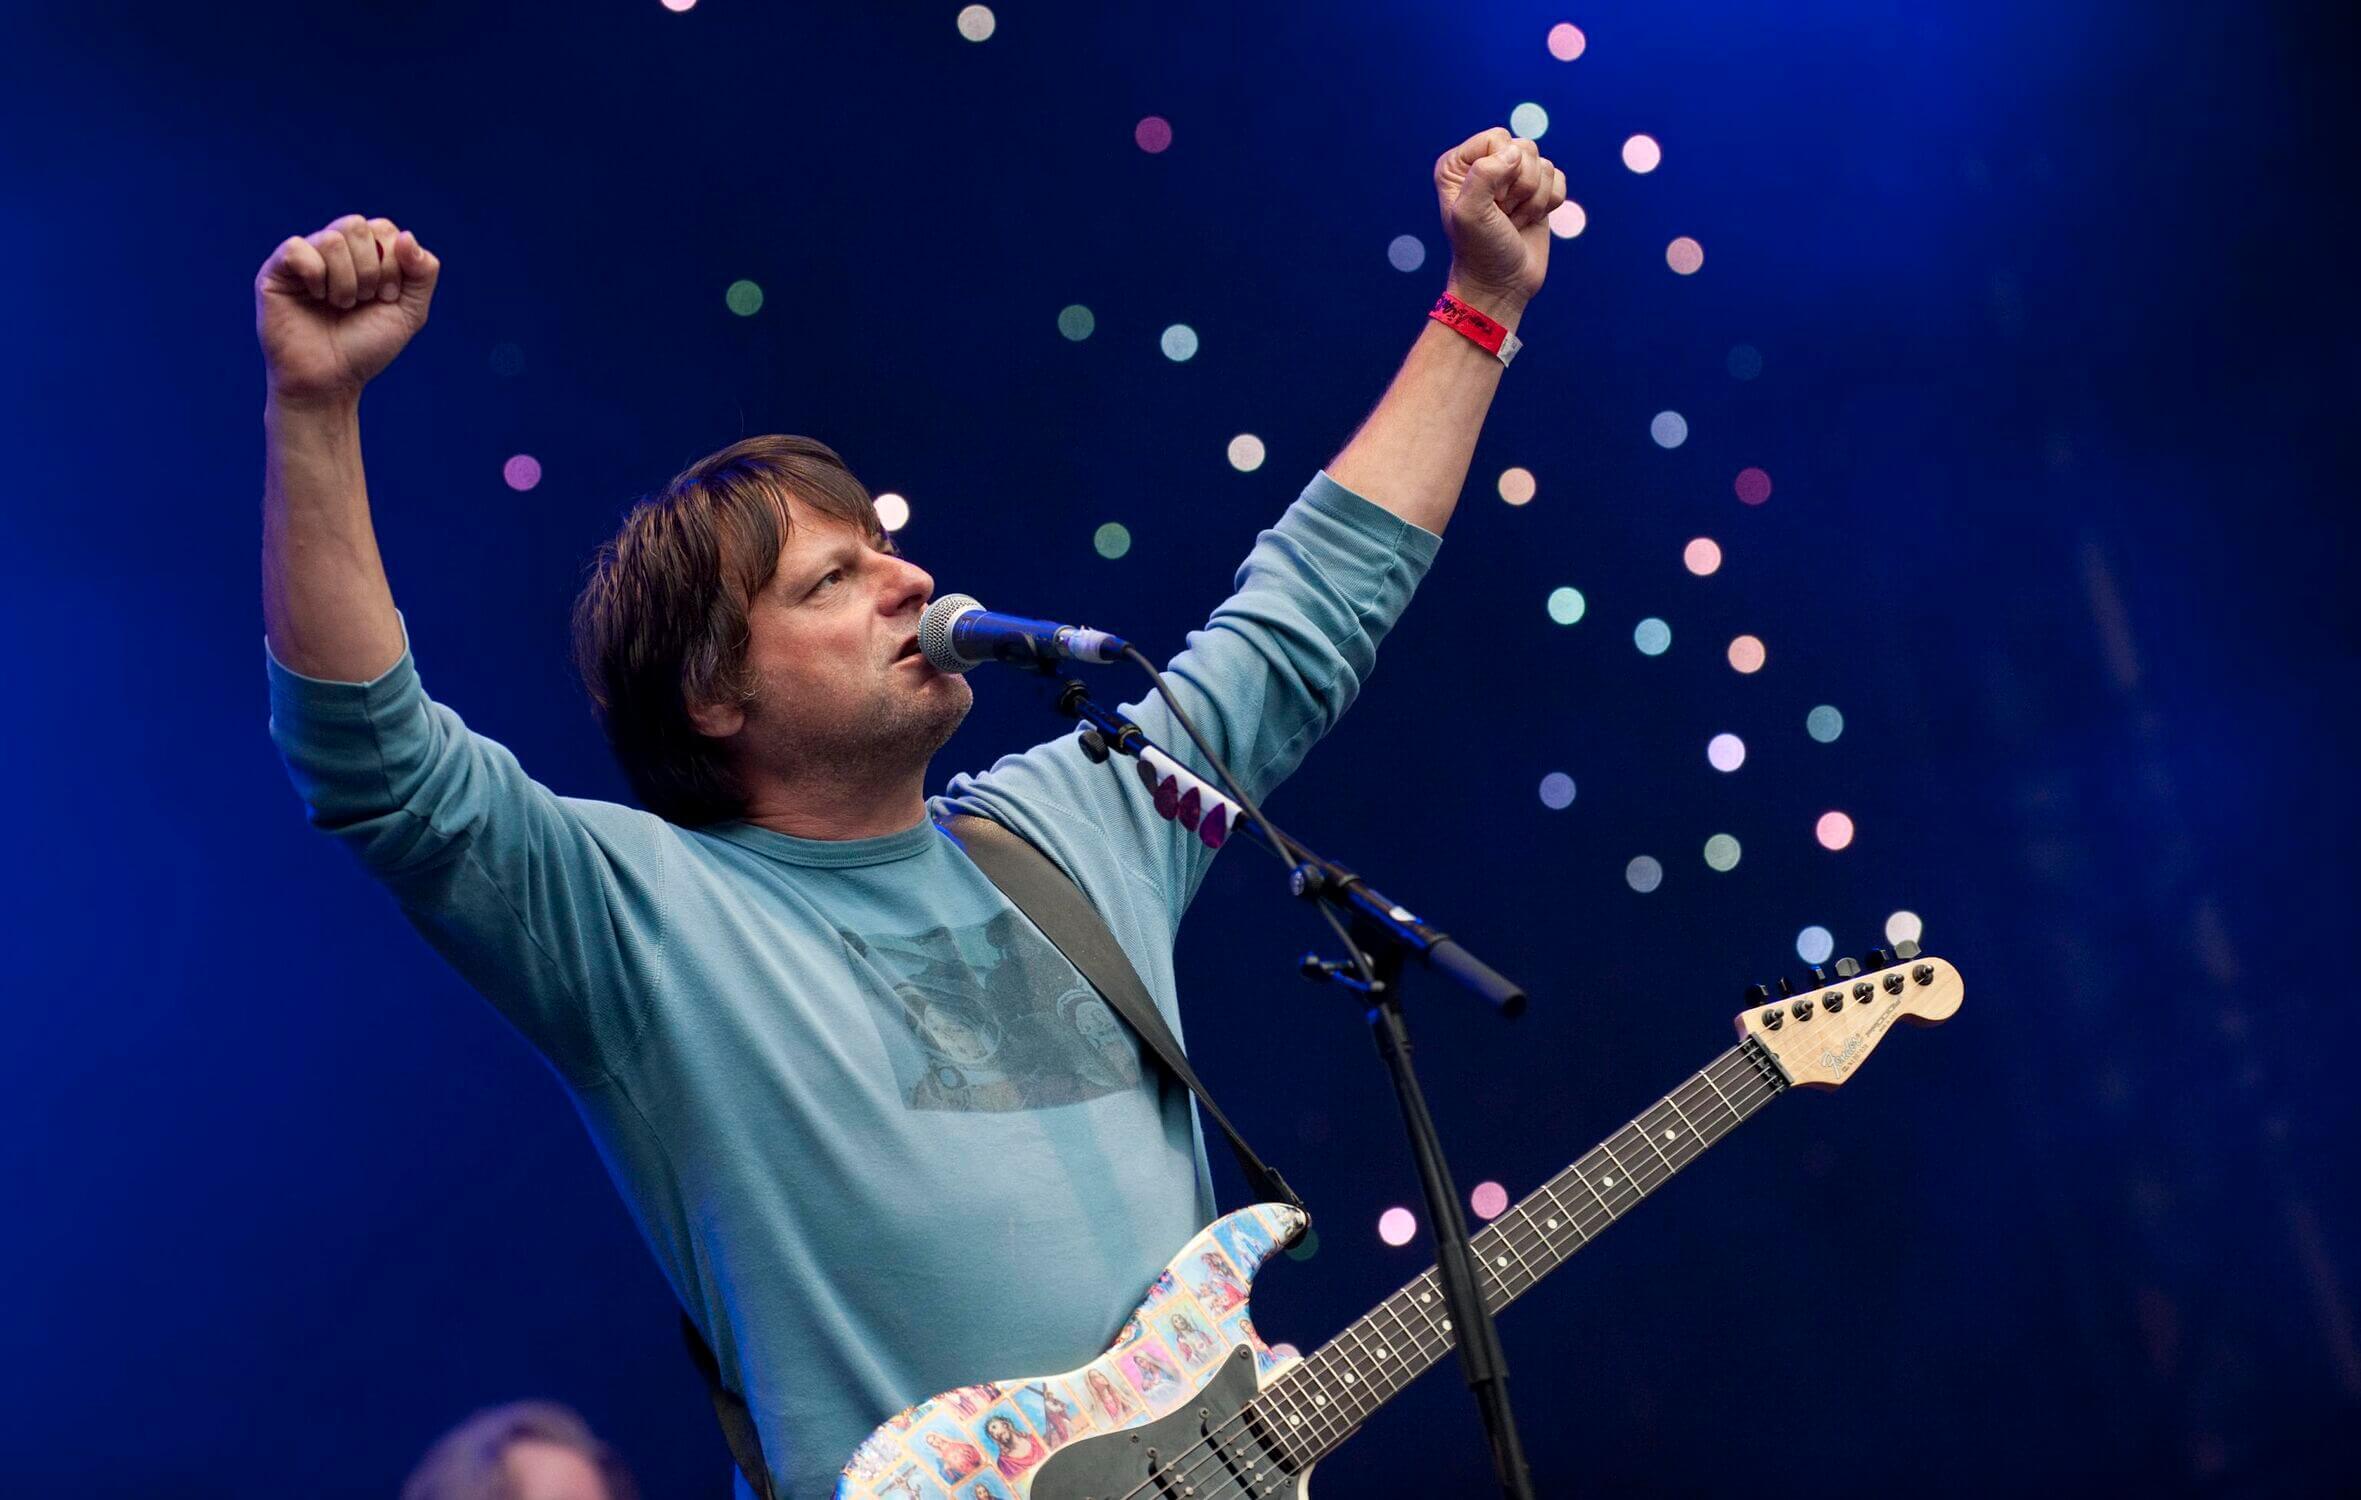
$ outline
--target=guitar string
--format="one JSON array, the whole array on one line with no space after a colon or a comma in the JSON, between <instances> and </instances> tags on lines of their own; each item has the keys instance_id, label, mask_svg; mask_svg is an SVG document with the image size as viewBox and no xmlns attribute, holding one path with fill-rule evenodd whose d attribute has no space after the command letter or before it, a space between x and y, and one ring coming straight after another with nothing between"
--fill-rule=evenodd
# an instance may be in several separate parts
<instances>
[{"instance_id":1,"label":"guitar string","mask_svg":"<svg viewBox=\"0 0 2361 1500\"><path fill-rule=\"evenodd\" d=\"M1405 1296L1431 1283L1435 1273L1431 1270L1382 1303L1379 1308L1334 1340L1295 1374L1308 1367L1314 1377L1321 1374L1321 1365L1333 1359L1348 1366L1347 1380L1361 1371L1352 1371L1351 1351L1343 1345L1348 1335L1356 1343L1361 1343L1360 1330L1380 1311L1394 1316L1398 1325L1406 1329L1411 1327L1396 1304ZM1639 1124L1653 1114L1661 1119L1666 1105L1671 1105L1673 1113L1685 1121L1689 1117L1679 1107L1678 1097L1685 1092L1694 1096L1693 1103L1703 1104L1707 1097L1697 1086L1701 1082L1713 1089L1716 1096L1720 1095L1719 1086L1712 1083L1711 1074L1714 1069L1726 1067L1735 1062L1751 1062L1734 1055L1741 1049L1734 1049L1664 1098L1654 1110L1644 1111L1627 1124L1626 1130L1638 1133ZM1421 1363L1368 1406L1371 1411L1421 1372L1453 1344L1446 1330L1436 1329L1430 1320L1426 1332L1412 1331L1412 1341ZM1730 1106L1726 1097L1721 1100L1730 1113L1731 1119L1723 1134L1739 1125L1785 1085L1779 1081L1767 1081L1752 1067L1741 1067L1753 1081L1741 1092L1749 1095L1744 1111ZM1315 1409L1313 1437L1323 1447L1350 1431L1364 1413L1347 1416ZM1535 1199L1546 1194L1554 1204L1558 1202L1555 1191L1546 1186L1542 1191L1530 1196L1515 1212L1524 1222L1521 1226L1532 1234L1537 1248L1547 1247L1553 1255L1559 1251L1547 1231L1534 1228L1529 1220ZM1584 1227L1579 1216L1575 1216L1575 1233L1583 1244L1630 1207L1628 1203L1618 1210L1601 1201L1605 1217L1592 1226ZM1512 1287L1507 1278L1496 1278L1494 1290L1498 1294L1498 1305L1503 1306L1538 1282L1540 1276L1531 1274L1529 1269L1523 1287ZM1315 1448L1311 1454L1299 1455L1294 1450L1293 1435L1282 1429L1276 1429L1274 1435L1280 1439L1279 1455L1299 1465L1307 1458L1316 1458L1321 1449ZM1230 1428L1250 1413L1242 1410L1239 1415L1207 1435L1206 1439L1191 1449L1183 1450L1182 1457L1192 1456L1198 1448L1210 1447L1214 1438L1227 1435ZM1632 1194L1632 1204L1669 1179L1677 1169L1665 1158L1665 1169L1662 1176L1644 1189ZM1598 1148L1574 1165L1576 1170L1604 1150L1609 1161L1620 1166L1621 1158L1608 1149ZM1188 1472L1175 1476L1184 1484L1192 1482L1207 1465L1201 1462ZM1687 1159L1692 1160L1707 1147L1722 1138L1716 1134L1695 1147ZM1504 1217L1500 1242L1514 1245L1509 1230L1515 1227ZM1277 1394L1284 1396L1284 1388L1276 1386L1269 1390L1258 1394L1257 1401L1262 1397ZM1334 1425L1324 1432L1319 1417L1327 1415ZM1620 1131L1608 1138L1610 1144L1624 1133ZM1384 1371L1389 1376L1401 1371ZM1212 1458L1219 1462L1218 1451ZM1366 1356L1366 1344L1361 1345ZM1382 1369L1382 1364L1373 1368Z\"/></svg>"},{"instance_id":2,"label":"guitar string","mask_svg":"<svg viewBox=\"0 0 2361 1500\"><path fill-rule=\"evenodd\" d=\"M1241 1492L1251 1496L1261 1494L1262 1477L1243 1479L1224 1461L1216 1441L1229 1436L1232 1429L1249 1417L1258 1414L1253 1409L1260 1398L1276 1393L1281 1388L1274 1386L1249 1400L1236 1415L1208 1432L1198 1442L1176 1454L1175 1468L1193 1459L1194 1463L1182 1472L1174 1473L1172 1467L1164 1470L1127 1494L1122 1500L1134 1500L1150 1488L1171 1482L1187 1487L1198 1485L1201 1480L1206 1483L1203 1489L1187 1489L1186 1493L1201 1494L1212 1497ZM1725 1097L1723 1101L1733 1117L1723 1134L1735 1129L1786 1086L1783 1081L1765 1078L1752 1063L1752 1059L1743 1059L1748 1065L1743 1069L1752 1080L1740 1093L1750 1095L1759 1088L1759 1096L1747 1097L1743 1109L1731 1105ZM1348 1435L1367 1412L1356 1416L1336 1418L1334 1431L1321 1433L1315 1424L1315 1437L1322 1446L1307 1454L1297 1455L1282 1430L1273 1433L1282 1440L1277 1452L1278 1456L1300 1467L1304 1462L1314 1461L1334 1442ZM1367 1410L1372 1411L1430 1365L1454 1344L1449 1336L1446 1330L1429 1329L1434 1341L1431 1346L1425 1341L1429 1335L1413 1335L1422 1363L1399 1384L1379 1397ZM1659 1109L1684 1090L1695 1091L1696 1084L1700 1079L1710 1084L1710 1069L1740 1060L1741 1049L1733 1049L1728 1053L1659 1102ZM1577 1249L1630 1208L1628 1203L1621 1211L1606 1206L1602 1200L1605 1215L1594 1229L1583 1230L1577 1225L1576 1233L1581 1237L1573 1248ZM1504 1307L1539 1281L1538 1275L1528 1279L1523 1287L1511 1289L1505 1279L1496 1280L1494 1290L1500 1294L1498 1305ZM1435 1271L1431 1270L1380 1304L1380 1310L1391 1310L1395 1300L1433 1279ZM1349 1352L1340 1347L1345 1335L1341 1335L1315 1354L1314 1361L1320 1361L1333 1349L1348 1367L1351 1363ZM1668 1166L1663 1176L1652 1185L1635 1193L1631 1201L1635 1203L1669 1179L1677 1169ZM1717 1135L1707 1140L1692 1153L1689 1160L1693 1160L1708 1146L1717 1143L1721 1137ZM1626 1130L1632 1130L1653 1111L1644 1111L1627 1124ZM1573 1165L1579 1167L1606 1148L1606 1143ZM1285 1480L1293 1476L1282 1470L1270 1477L1275 1480ZM1290 1374L1299 1374L1313 1362L1307 1361L1305 1366L1299 1366ZM1546 1233L1538 1236L1539 1244L1549 1244ZM1607 1151L1608 1159L1620 1165L1620 1159ZM1519 1206L1519 1212L1523 1211L1536 1193ZM1220 1464L1219 1472L1208 1476L1207 1471ZM1345 1331L1356 1336L1357 1342L1357 1324ZM1607 1139L1611 1142L1624 1133L1620 1131ZM1400 1313L1395 1311L1396 1320L1401 1322ZM1223 1487L1218 1489L1211 1487L1217 1482ZM1196 1456L1201 1453L1207 1454L1203 1459ZM1369 1322L1365 1316L1359 1323Z\"/></svg>"},{"instance_id":3,"label":"guitar string","mask_svg":"<svg viewBox=\"0 0 2361 1500\"><path fill-rule=\"evenodd\" d=\"M1489 1242L1477 1235L1477 1248L1489 1254L1504 1247L1527 1272L1519 1285L1513 1276L1494 1276L1501 1307L1524 1293L1572 1252L1562 1242L1570 1237L1555 1234L1556 1218L1540 1226L1533 1221L1536 1213L1545 1211L1544 1199L1571 1223L1572 1248L1577 1248L1679 1170L1651 1140L1650 1147L1663 1169L1646 1168L1637 1174L1626 1171L1628 1199L1618 1207L1598 1195L1595 1184L1586 1183L1605 1217L1568 1210L1556 1191L1560 1183L1555 1178L1506 1215L1486 1234L1497 1232ZM1432 1304L1437 1275L1431 1270L1393 1295L1304 1364L1302 1379L1345 1385L1357 1384L1359 1376L1374 1374L1391 1388L1375 1395L1375 1401L1357 1400L1348 1404L1372 1410L1427 1367L1425 1362L1412 1369L1381 1342L1372 1361L1365 1335L1372 1332L1382 1341L1385 1333L1376 1323L1382 1313L1407 1332L1419 1361L1429 1362L1453 1344L1446 1330L1437 1328L1431 1316L1421 1313L1426 1329L1420 1332L1404 1315L1405 1306L1418 1311L1416 1303ZM1785 1085L1778 1084L1748 1100L1745 1114L1730 1106L1706 1070L1627 1123L1626 1132L1645 1136L1676 1118L1691 1129L1693 1140L1681 1167L1721 1137L1698 1131L1682 1104L1684 1095L1693 1108L1718 1101L1731 1116L1721 1133L1725 1134ZM1323 1443L1350 1429L1363 1413L1340 1414L1331 1410L1315 1394L1311 1437ZM1578 1175L1599 1165L1597 1158L1604 1154L1606 1165L1622 1171L1622 1157L1611 1149L1599 1148L1559 1176ZM1527 1248L1546 1253L1551 1263L1537 1274L1525 1257ZM1492 1254L1492 1271L1504 1273L1506 1257ZM1367 1367L1356 1362L1347 1340L1359 1348ZM1301 1408L1290 1413L1290 1427L1300 1426ZM1327 1367L1344 1365L1344 1376L1339 1380ZM1286 1395L1283 1387L1276 1386L1261 1395ZM1625 1132L1616 1132L1609 1144L1622 1143ZM1282 1439L1301 1436L1281 1429ZM1630 1184L1644 1179L1645 1185L1634 1189ZM1715 1066L1733 1061L1726 1055Z\"/></svg>"},{"instance_id":4,"label":"guitar string","mask_svg":"<svg viewBox=\"0 0 2361 1500\"><path fill-rule=\"evenodd\" d=\"M1733 1118L1722 1134L1711 1137L1695 1148L1688 1160L1693 1161L1707 1149L1743 1123L1787 1086L1784 1081L1764 1072L1760 1063L1749 1054L1746 1045L1742 1043L1722 1055L1659 1101L1659 1106L1673 1102L1675 1112L1687 1117L1675 1101L1682 1090L1693 1090L1699 1081L1706 1083ZM1194 1492L1215 1500L1224 1493L1256 1494L1254 1490L1242 1488L1246 1483L1224 1461L1215 1442L1257 1413L1254 1408L1260 1399L1284 1391L1284 1381L1261 1391L1244 1403L1237 1413L1206 1433L1195 1443L1176 1454L1174 1464L1123 1495L1118 1500L1136 1500L1150 1489L1172 1482L1187 1486L1198 1486ZM1504 1307L1537 1284L1540 1279L1611 1224L1624 1212L1665 1182L1681 1168L1668 1165L1662 1178L1651 1186L1634 1189L1631 1203L1618 1211L1601 1199L1602 1216L1596 1228L1582 1228L1579 1214L1566 1212L1576 1236L1572 1248L1538 1275L1530 1275L1523 1287L1511 1290L1505 1278L1495 1279L1494 1289L1501 1293L1498 1306ZM1446 1318L1444 1327L1413 1337L1420 1364L1405 1380L1379 1398L1378 1405L1389 1399L1452 1347L1455 1341L1450 1337ZM1356 1417L1342 1418L1329 1414L1335 1425L1333 1432L1321 1433L1318 1413L1314 1417L1314 1436L1323 1447L1300 1457L1294 1454L1284 1433L1274 1429L1282 1444L1279 1456L1297 1464L1316 1460L1331 1442L1348 1435L1376 1406ZM1287 1374L1299 1377L1308 1369L1317 1372L1330 1350L1338 1350L1341 1361L1350 1371L1351 1361L1338 1346L1347 1334L1352 1334L1374 1314L1374 1310L1319 1350L1311 1358L1291 1368ZM1714 1069L1732 1066L1749 1081L1737 1091L1744 1104L1737 1103L1710 1077ZM1603 1151L1621 1169L1621 1162L1608 1148L1624 1131L1618 1131L1556 1176L1566 1176ZM1434 1267L1381 1302L1378 1310L1390 1309L1395 1300L1410 1293L1435 1276ZM1555 1203L1557 1197L1551 1185L1558 1179L1554 1177L1511 1212L1530 1219L1524 1211L1534 1198L1547 1193ZM1212 1477L1226 1481L1229 1489L1218 1491L1210 1488L1211 1480L1206 1478L1208 1469L1219 1465L1219 1473ZM1537 1231L1539 1245L1557 1253L1546 1232ZM1640 1121L1652 1112L1644 1110L1623 1128L1636 1131ZM1171 1471L1192 1460L1194 1464L1176 1475ZM1291 1474L1279 1473L1272 1477L1281 1479L1292 1478ZM1625 1185L1631 1186L1633 1178L1626 1172ZM1396 1311L1394 1315L1405 1327L1409 1326ZM1430 1336L1435 1340L1431 1346L1426 1341ZM1503 1227L1503 1240L1508 1237Z\"/></svg>"}]
</instances>

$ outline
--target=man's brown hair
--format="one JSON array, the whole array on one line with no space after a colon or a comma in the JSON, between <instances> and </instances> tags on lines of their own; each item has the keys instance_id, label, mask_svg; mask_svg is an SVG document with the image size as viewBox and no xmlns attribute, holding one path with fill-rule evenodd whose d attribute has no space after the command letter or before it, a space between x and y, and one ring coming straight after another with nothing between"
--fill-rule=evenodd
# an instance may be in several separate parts
<instances>
[{"instance_id":1,"label":"man's brown hair","mask_svg":"<svg viewBox=\"0 0 2361 1500\"><path fill-rule=\"evenodd\" d=\"M719 742L699 732L689 714L691 704L751 703L754 690L747 664L750 602L772 579L792 524L789 499L881 538L883 533L870 494L832 448L806 436L751 436L694 463L629 511L618 534L600 547L573 613L574 658L611 748L635 793L650 812L690 828L741 815L746 795Z\"/></svg>"}]
</instances>

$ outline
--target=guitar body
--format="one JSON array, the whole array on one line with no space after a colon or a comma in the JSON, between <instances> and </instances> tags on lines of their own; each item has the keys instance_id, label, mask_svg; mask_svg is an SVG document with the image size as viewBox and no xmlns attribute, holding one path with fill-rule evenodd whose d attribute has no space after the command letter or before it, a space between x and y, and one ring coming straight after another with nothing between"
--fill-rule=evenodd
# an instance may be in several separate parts
<instances>
[{"instance_id":1,"label":"guitar body","mask_svg":"<svg viewBox=\"0 0 2361 1500\"><path fill-rule=\"evenodd\" d=\"M836 1500L1176 1500L1187 1492L1301 1498L1308 1472L1282 1473L1260 1429L1261 1417L1239 1421L1241 1409L1289 1360L1274 1354L1252 1328L1248 1296L1261 1264L1303 1232L1305 1216L1280 1204L1262 1204L1222 1217L1190 1240L1150 1288L1109 1349L1095 1361L1066 1373L957 1388L908 1408L874 1430L843 1469Z\"/></svg>"}]
</instances>

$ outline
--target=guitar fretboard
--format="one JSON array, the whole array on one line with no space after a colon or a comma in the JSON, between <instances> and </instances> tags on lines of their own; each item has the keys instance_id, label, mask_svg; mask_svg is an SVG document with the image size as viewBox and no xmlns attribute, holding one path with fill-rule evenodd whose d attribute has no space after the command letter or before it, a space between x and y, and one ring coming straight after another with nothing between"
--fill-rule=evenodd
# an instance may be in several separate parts
<instances>
[{"instance_id":1,"label":"guitar fretboard","mask_svg":"<svg viewBox=\"0 0 2361 1500\"><path fill-rule=\"evenodd\" d=\"M1521 1295L1786 1087L1786 1078L1752 1037L1735 1046L1470 1239L1484 1301L1495 1313ZM1432 1267L1272 1383L1249 1404L1257 1426L1288 1468L1298 1470L1333 1449L1371 1413L1450 1351L1456 1341L1438 1272Z\"/></svg>"}]
</instances>

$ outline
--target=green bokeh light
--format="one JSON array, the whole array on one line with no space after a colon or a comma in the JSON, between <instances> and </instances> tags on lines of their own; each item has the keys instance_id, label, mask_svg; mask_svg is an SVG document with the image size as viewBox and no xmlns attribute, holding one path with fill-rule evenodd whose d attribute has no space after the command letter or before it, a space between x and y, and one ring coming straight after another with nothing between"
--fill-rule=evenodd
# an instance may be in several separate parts
<instances>
[{"instance_id":1,"label":"green bokeh light","mask_svg":"<svg viewBox=\"0 0 2361 1500\"><path fill-rule=\"evenodd\" d=\"M1058 315L1057 325L1062 335L1070 341L1081 341L1091 336L1095 329L1095 317L1089 308L1080 304L1073 304L1062 309Z\"/></svg>"},{"instance_id":2,"label":"green bokeh light","mask_svg":"<svg viewBox=\"0 0 2361 1500\"><path fill-rule=\"evenodd\" d=\"M1843 716L1834 706L1822 705L1811 710L1807 717L1806 730L1814 740L1824 744L1836 742L1843 730Z\"/></svg>"},{"instance_id":3,"label":"green bokeh light","mask_svg":"<svg viewBox=\"0 0 2361 1500\"><path fill-rule=\"evenodd\" d=\"M1725 872L1735 868L1739 862L1741 852L1739 842L1735 837L1725 834L1717 834L1708 839L1704 848L1704 858L1709 867L1717 871Z\"/></svg>"},{"instance_id":4,"label":"green bokeh light","mask_svg":"<svg viewBox=\"0 0 2361 1500\"><path fill-rule=\"evenodd\" d=\"M1586 609L1586 601L1580 591L1570 587L1559 587L1548 596L1547 607L1550 618L1561 625L1572 625L1582 618Z\"/></svg>"},{"instance_id":5,"label":"green bokeh light","mask_svg":"<svg viewBox=\"0 0 2361 1500\"><path fill-rule=\"evenodd\" d=\"M742 279L731 283L725 295L725 301L730 311L740 316L751 317L763 306L764 295L759 285L750 280Z\"/></svg>"},{"instance_id":6,"label":"green bokeh light","mask_svg":"<svg viewBox=\"0 0 2361 1500\"><path fill-rule=\"evenodd\" d=\"M1131 546L1131 537L1127 528L1120 523L1110 522L1099 527L1094 536L1094 547L1103 558L1118 559L1127 554Z\"/></svg>"}]
</instances>

